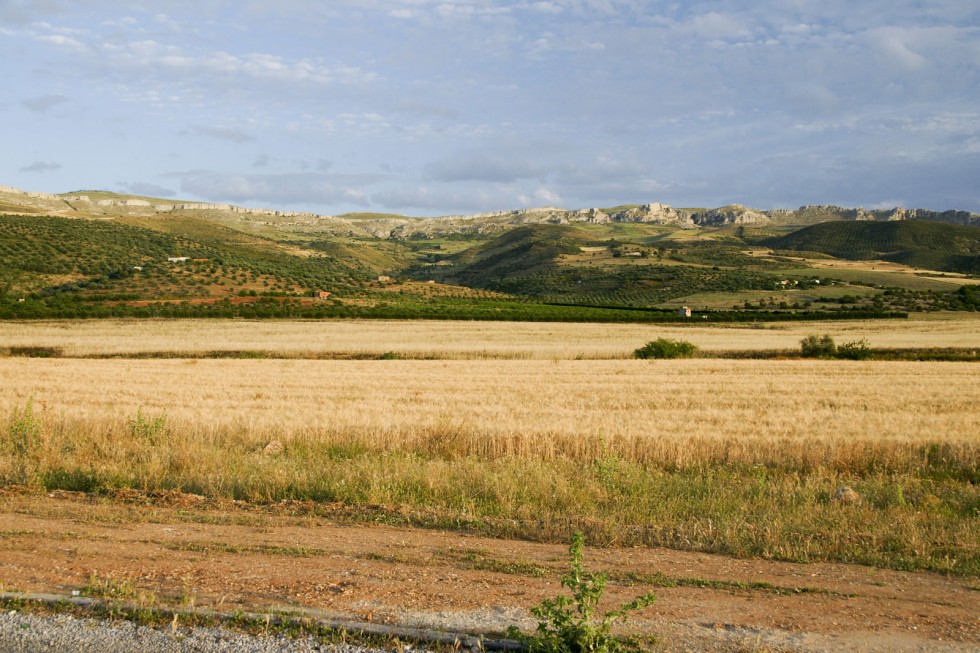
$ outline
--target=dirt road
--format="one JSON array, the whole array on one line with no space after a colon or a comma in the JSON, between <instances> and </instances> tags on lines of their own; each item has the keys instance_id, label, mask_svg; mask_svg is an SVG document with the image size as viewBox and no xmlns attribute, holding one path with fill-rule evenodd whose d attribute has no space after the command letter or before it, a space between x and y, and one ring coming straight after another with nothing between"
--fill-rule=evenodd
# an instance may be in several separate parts
<instances>
[{"instance_id":1,"label":"dirt road","mask_svg":"<svg viewBox=\"0 0 980 653\"><path fill-rule=\"evenodd\" d=\"M302 505L259 508L230 503L216 504L190 495L96 497L70 493L41 495L9 490L0 495L0 582L4 591L69 593L95 584L153 598L158 604L189 605L227 610L314 609L324 614L366 622L429 626L472 632L501 632L511 625L533 628L528 608L562 591L558 582L567 562L566 546L484 538L468 534L351 522L339 508L336 516L314 516ZM925 651L976 651L980 645L980 581L839 564L796 564L657 549L589 549L585 566L609 574L605 606L613 607L642 593L656 592L658 601L629 620L630 632L656 634L664 650Z\"/></svg>"}]
</instances>

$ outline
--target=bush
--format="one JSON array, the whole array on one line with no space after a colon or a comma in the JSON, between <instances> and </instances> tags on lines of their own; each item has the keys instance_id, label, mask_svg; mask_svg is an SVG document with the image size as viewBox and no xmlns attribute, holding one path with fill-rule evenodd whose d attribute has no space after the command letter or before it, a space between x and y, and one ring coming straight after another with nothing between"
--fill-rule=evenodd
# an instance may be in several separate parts
<instances>
[{"instance_id":1,"label":"bush","mask_svg":"<svg viewBox=\"0 0 980 653\"><path fill-rule=\"evenodd\" d=\"M838 358L854 360L865 360L871 357L873 353L867 340L863 339L843 344L837 348L836 356Z\"/></svg>"},{"instance_id":2,"label":"bush","mask_svg":"<svg viewBox=\"0 0 980 653\"><path fill-rule=\"evenodd\" d=\"M810 335L804 338L800 341L802 354L803 358L833 358L837 352L837 347L831 336L827 335L820 336Z\"/></svg>"},{"instance_id":3,"label":"bush","mask_svg":"<svg viewBox=\"0 0 980 653\"><path fill-rule=\"evenodd\" d=\"M633 357L643 359L662 359L691 358L697 355L698 347L691 342L659 338L634 351Z\"/></svg>"},{"instance_id":4,"label":"bush","mask_svg":"<svg viewBox=\"0 0 980 653\"><path fill-rule=\"evenodd\" d=\"M512 627L509 634L525 641L531 653L618 653L626 649L611 633L612 624L618 619L625 618L628 613L651 605L657 598L652 594L643 595L613 611L607 612L596 622L593 617L604 590L606 579L604 574L585 571L583 567L584 537L579 531L573 535L570 547L570 571L562 577L561 584L572 592L572 597L564 596L544 600L541 604L531 609L531 613L540 620L534 636L522 636Z\"/></svg>"}]
</instances>

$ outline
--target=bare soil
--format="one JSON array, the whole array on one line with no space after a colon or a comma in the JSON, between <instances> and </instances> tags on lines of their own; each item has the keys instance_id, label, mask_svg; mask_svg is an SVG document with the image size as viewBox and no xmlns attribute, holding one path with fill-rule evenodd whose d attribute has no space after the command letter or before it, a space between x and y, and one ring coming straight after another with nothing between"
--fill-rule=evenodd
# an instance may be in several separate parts
<instances>
[{"instance_id":1,"label":"bare soil","mask_svg":"<svg viewBox=\"0 0 980 653\"><path fill-rule=\"evenodd\" d=\"M295 610L359 621L433 627L474 633L503 631L511 624L533 629L528 608L563 591L558 583L567 563L567 546L486 538L471 534L367 523L348 507L317 507L316 514L304 503L259 507L177 493L152 496L124 492L110 498L60 492L40 494L9 488L0 491L0 582L4 591L71 593L99 579L151 595L158 604L208 607L229 611ZM629 620L630 633L656 634L660 650L720 651L761 650L827 651L976 651L980 646L980 582L976 579L894 571L844 564L802 564L650 548L586 549L586 567L610 574L604 607L613 607L642 593L655 591L658 601Z\"/></svg>"}]
</instances>

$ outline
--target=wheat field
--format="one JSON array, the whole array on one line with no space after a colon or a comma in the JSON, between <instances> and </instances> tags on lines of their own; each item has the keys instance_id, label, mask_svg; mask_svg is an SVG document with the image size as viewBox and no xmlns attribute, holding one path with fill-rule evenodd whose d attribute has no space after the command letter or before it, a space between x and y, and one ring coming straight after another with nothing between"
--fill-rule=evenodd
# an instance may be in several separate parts
<instances>
[{"instance_id":1,"label":"wheat field","mask_svg":"<svg viewBox=\"0 0 980 653\"><path fill-rule=\"evenodd\" d=\"M307 438L340 444L355 440L377 449L412 449L439 433L454 439L462 454L588 458L598 445L611 446L639 462L669 457L673 464L696 463L711 448L749 456L841 456L848 450L934 443L976 445L980 431L980 375L973 364L888 362L683 360L679 361L495 361L122 360L0 358L0 403L14 409L32 400L36 413L92 423L123 422L141 412L148 416L162 415L188 433L235 432L258 447L273 438L287 440Z\"/></svg>"},{"instance_id":2,"label":"wheat field","mask_svg":"<svg viewBox=\"0 0 980 653\"><path fill-rule=\"evenodd\" d=\"M354 320L291 321L199 320L121 320L0 322L0 347L49 347L61 349L67 356L116 355L169 352L177 354L219 351L260 351L297 357L327 354L375 356L387 352L422 358L598 359L625 358L645 343L660 337L689 340L707 352L778 349L798 350L800 339L809 334L830 334L840 342L867 338L874 348L980 347L980 315L966 314L954 316L923 315L904 320L827 321L720 325L716 326L673 324L657 325L623 324Z\"/></svg>"}]
</instances>

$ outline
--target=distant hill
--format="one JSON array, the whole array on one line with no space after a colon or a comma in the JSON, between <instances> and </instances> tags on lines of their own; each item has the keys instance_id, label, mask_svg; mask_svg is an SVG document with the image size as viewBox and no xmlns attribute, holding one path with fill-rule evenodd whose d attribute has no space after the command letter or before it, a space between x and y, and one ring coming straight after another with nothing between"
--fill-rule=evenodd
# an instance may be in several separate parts
<instances>
[{"instance_id":1,"label":"distant hill","mask_svg":"<svg viewBox=\"0 0 980 653\"><path fill-rule=\"evenodd\" d=\"M766 311L864 314L901 310L971 310L974 305L957 295L956 281L943 274L858 272L822 282L818 268L760 247L821 252L820 257L881 258L939 271L980 272L977 227L922 221L922 211L893 212L894 221L867 221L867 212L814 206L795 212L760 211L735 204L713 209L646 204L571 211L553 207L434 218L365 213L330 216L161 200L96 191L49 195L0 187L0 317L200 316L283 317L287 316L460 317L539 319L617 318L592 311L654 309L690 304L711 310ZM792 232L794 219L826 219L835 220ZM970 219L973 214L957 213L949 219Z\"/></svg>"},{"instance_id":2,"label":"distant hill","mask_svg":"<svg viewBox=\"0 0 980 653\"><path fill-rule=\"evenodd\" d=\"M555 207L528 208L484 213L424 218L382 213L352 213L336 216L270 209L246 208L225 204L176 201L98 191L78 191L57 195L23 191L0 185L0 212L112 219L131 217L194 217L220 223L240 231L275 237L287 234L296 237L326 236L379 238L390 240L430 239L456 235L496 236L521 225L609 225L639 223L688 230L708 230L734 226L765 227L769 225L781 228L810 225L828 221L924 221L980 226L980 214L963 211L940 211L899 208L870 210L826 205L804 206L794 210L779 209L765 210L732 204L716 208L674 208L663 203L631 204L607 208L568 209Z\"/></svg>"},{"instance_id":3,"label":"distant hill","mask_svg":"<svg viewBox=\"0 0 980 653\"><path fill-rule=\"evenodd\" d=\"M434 277L448 283L496 291L553 303L640 308L649 308L673 299L697 292L756 290L773 290L779 287L779 279L766 271L766 260L739 256L738 247L728 246L737 263L747 262L747 266L721 267L698 262L697 259L716 254L711 242L694 242L688 249L675 242L670 261L663 259L654 244L634 242L628 246L615 239L596 241L596 235L603 233L594 227L563 225L524 225L447 258L439 265L415 271L423 278ZM581 259L585 251L612 255L591 261ZM693 265L684 264L681 259L696 259Z\"/></svg>"},{"instance_id":4,"label":"distant hill","mask_svg":"<svg viewBox=\"0 0 980 653\"><path fill-rule=\"evenodd\" d=\"M880 259L922 268L951 272L980 273L980 228L915 220L904 220L893 222L823 222L780 237L767 239L762 243L774 249L819 252L842 258L856 260Z\"/></svg>"},{"instance_id":5,"label":"distant hill","mask_svg":"<svg viewBox=\"0 0 980 653\"><path fill-rule=\"evenodd\" d=\"M581 244L589 240L589 234L573 227L562 225L529 225L516 228L493 240L467 250L449 259L455 267L450 277L454 282L473 287L492 287L498 282L506 278L523 277L540 271L553 265L560 255L578 252Z\"/></svg>"},{"instance_id":6,"label":"distant hill","mask_svg":"<svg viewBox=\"0 0 980 653\"><path fill-rule=\"evenodd\" d=\"M132 299L166 299L225 298L242 292L304 294L318 288L336 290L357 287L375 271L361 257L342 247L322 254L312 250L302 250L209 223L183 219L167 222L163 231L118 221L42 216L0 215L0 294L10 291L45 295L68 294L98 299L121 297Z\"/></svg>"}]
</instances>

